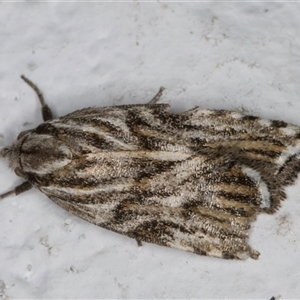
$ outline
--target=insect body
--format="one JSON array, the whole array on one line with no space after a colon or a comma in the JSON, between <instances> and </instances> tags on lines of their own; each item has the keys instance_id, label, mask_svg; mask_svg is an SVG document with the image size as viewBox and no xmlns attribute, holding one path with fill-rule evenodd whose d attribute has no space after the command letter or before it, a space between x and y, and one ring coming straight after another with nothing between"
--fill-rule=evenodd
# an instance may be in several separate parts
<instances>
[{"instance_id":1,"label":"insect body","mask_svg":"<svg viewBox=\"0 0 300 300\"><path fill-rule=\"evenodd\" d=\"M294 182L300 170L300 128L281 121L271 121L230 111L193 109L179 114L169 113L167 104L157 104L163 89L147 104L83 109L54 120L39 90L30 80L21 76L38 93L45 122L32 130L21 132L16 142L10 147L1 150L1 156L6 159L17 175L25 179L25 183L4 194L0 198L20 193L34 186L64 209L92 223L135 239L139 242L148 242L215 257L245 259L249 257L257 259L260 254L247 244L249 226L259 212L274 213L285 196L284 187Z\"/></svg>"}]
</instances>

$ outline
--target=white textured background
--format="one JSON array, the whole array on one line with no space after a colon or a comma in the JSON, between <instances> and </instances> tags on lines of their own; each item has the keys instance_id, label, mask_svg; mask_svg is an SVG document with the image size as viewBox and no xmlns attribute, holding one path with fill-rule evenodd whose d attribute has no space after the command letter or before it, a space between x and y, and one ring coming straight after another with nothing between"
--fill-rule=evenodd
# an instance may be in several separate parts
<instances>
[{"instance_id":1,"label":"white textured background","mask_svg":"<svg viewBox=\"0 0 300 300\"><path fill-rule=\"evenodd\" d=\"M19 77L22 73L38 84L56 115L60 116L82 107L94 105L100 106L133 103L147 103L161 86L167 87L162 102L170 103L175 111L190 109L197 105L206 108L237 110L267 118L280 119L300 125L300 3L65 3L25 3L0 3L0 146L12 144L20 131L34 127L41 122L40 110L36 95ZM273 296L287 298L297 298L300 294L300 200L300 181L288 189L288 199L274 216L261 215L251 228L250 245L261 252L260 260L229 261L206 257L149 244L139 248L135 241L92 225L65 212L35 189L17 197L10 197L0 202L0 299L29 298L184 298L254 298L269 299ZM5 192L21 182L5 164L0 163L0 192Z\"/></svg>"}]
</instances>

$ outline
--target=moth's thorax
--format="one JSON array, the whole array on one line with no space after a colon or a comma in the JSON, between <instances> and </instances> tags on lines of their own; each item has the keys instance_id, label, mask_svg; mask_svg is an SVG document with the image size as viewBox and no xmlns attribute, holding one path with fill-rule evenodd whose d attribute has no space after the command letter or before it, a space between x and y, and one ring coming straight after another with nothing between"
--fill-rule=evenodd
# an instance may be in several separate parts
<instances>
[{"instance_id":1,"label":"moth's thorax","mask_svg":"<svg viewBox=\"0 0 300 300\"><path fill-rule=\"evenodd\" d=\"M10 167L12 167L19 176L26 177L26 173L46 174L51 173L65 166L71 162L72 158L72 151L64 143L51 135L37 134L33 132L29 132L18 139L7 152L6 158L9 162Z\"/></svg>"}]
</instances>

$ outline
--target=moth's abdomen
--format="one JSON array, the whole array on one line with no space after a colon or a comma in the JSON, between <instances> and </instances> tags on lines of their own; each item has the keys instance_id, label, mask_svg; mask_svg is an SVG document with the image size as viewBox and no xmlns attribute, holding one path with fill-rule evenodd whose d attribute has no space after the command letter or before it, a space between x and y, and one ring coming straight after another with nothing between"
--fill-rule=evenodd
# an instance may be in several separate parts
<instances>
[{"instance_id":1,"label":"moth's abdomen","mask_svg":"<svg viewBox=\"0 0 300 300\"><path fill-rule=\"evenodd\" d=\"M19 141L18 140L19 149L16 150L19 152L19 168L21 172L26 176L27 173L42 174L49 174L58 170L64 167L69 164L72 160L73 155L71 150L61 141L54 137L50 135L46 135L33 133L29 133L29 134L25 136Z\"/></svg>"}]
</instances>

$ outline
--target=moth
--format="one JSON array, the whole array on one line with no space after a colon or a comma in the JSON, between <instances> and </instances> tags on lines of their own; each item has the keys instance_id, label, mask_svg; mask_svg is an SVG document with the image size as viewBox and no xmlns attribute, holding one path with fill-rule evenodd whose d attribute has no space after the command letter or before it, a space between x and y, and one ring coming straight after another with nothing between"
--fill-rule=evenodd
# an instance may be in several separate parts
<instances>
[{"instance_id":1,"label":"moth","mask_svg":"<svg viewBox=\"0 0 300 300\"><path fill-rule=\"evenodd\" d=\"M147 104L96 108L92 107L81 109L54 120L50 110L37 86L26 77L20 76L36 92L41 104L44 122L34 129L21 132L13 146L1 149L1 157L7 161L10 168L26 181L13 190L1 195L1 199L13 194L17 195L34 187L38 189L65 210L94 224L135 239L138 243L147 242L193 252L197 254L229 259L259 258L259 252L248 246L248 229L259 213L274 213L285 198L284 188L294 182L300 170L300 127L275 120L266 120L232 111L220 110L208 110L196 108L177 114L169 111L169 104L158 104L164 88Z\"/></svg>"}]
</instances>

